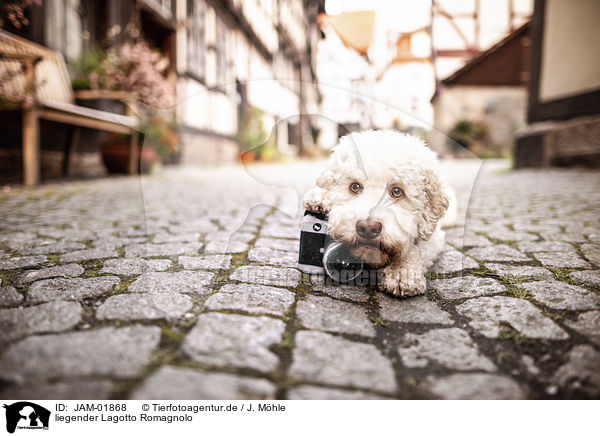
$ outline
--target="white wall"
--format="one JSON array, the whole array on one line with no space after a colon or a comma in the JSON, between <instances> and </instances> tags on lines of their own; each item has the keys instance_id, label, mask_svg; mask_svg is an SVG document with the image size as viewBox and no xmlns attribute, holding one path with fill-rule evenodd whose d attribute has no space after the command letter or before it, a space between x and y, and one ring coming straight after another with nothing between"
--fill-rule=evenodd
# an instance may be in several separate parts
<instances>
[{"instance_id":1,"label":"white wall","mask_svg":"<svg viewBox=\"0 0 600 436\"><path fill-rule=\"evenodd\" d=\"M241 10L263 45L275 55L274 63L267 60L246 37L244 33L234 26L227 28L226 34L228 58L226 74L221 77L215 76L217 57L214 49L216 41L217 28L220 18L214 9L207 3L205 22L205 39L208 49L205 55L205 83L181 75L178 81L178 116L181 123L188 126L231 138L237 133L238 101L236 93L235 79L246 83L248 105L261 109L264 114L264 126L269 132L276 128L279 121L300 114L299 73L289 55L279 53L279 41L275 26L279 17L277 13L282 13L280 25L290 37L297 52L303 52L306 48L306 24L301 0L283 0L281 12L274 8L277 0L235 0L233 7ZM177 44L178 73L183 74L186 69L185 54L186 33L185 26L185 0L178 0L178 25ZM185 140L190 143L190 147L209 147L210 140L193 139L192 134L187 134ZM282 140L288 140L281 126L280 131ZM200 156L198 151L186 155Z\"/></svg>"},{"instance_id":2,"label":"white wall","mask_svg":"<svg viewBox=\"0 0 600 436\"><path fill-rule=\"evenodd\" d=\"M600 58L598 54L600 50L600 0L578 0L574 2L563 0L547 0L545 10L539 97L542 102L566 97L591 91L600 88Z\"/></svg>"},{"instance_id":3,"label":"white wall","mask_svg":"<svg viewBox=\"0 0 600 436\"><path fill-rule=\"evenodd\" d=\"M434 104L435 114L434 129L439 133L431 136L432 147L439 151L445 150L446 135L455 125L458 121L467 120L475 122L482 121L488 125L491 143L498 148L505 148L511 145L514 138L515 133L526 125L527 92L524 87L456 86L444 87Z\"/></svg>"},{"instance_id":4,"label":"white wall","mask_svg":"<svg viewBox=\"0 0 600 436\"><path fill-rule=\"evenodd\" d=\"M321 84L348 90L346 97L339 92L331 92L323 86L324 103L323 108L326 116L349 122L364 121L366 112L375 127L391 127L396 117L403 127L413 126L430 128L433 123L433 108L430 102L435 88L432 64L428 63L412 63L387 67L393 57L394 43L400 33L413 31L429 25L431 1L397 0L373 0L369 2L358 0L339 0L331 3L338 4L337 13L369 9L375 10L375 25L373 43L368 53L371 66L356 53L344 46L333 31L326 32L326 39L319 42L318 51L318 76ZM528 14L532 12L533 0L480 0L480 18L479 49L485 50L506 36L510 30L509 15L509 1L513 2L515 14ZM464 49L464 43L446 18L438 16L434 24L434 41L436 49ZM446 77L464 65L467 59L441 57L435 62L439 80ZM446 11L452 14L467 14L473 12L475 2L462 0L438 0L438 4ZM456 17L455 22L472 44L474 38L473 19ZM362 94L376 102L363 105L352 104L354 94ZM428 35L420 48L425 52L418 56L430 55ZM525 19L521 18L514 26L521 25ZM382 77L378 82L374 77ZM340 100L331 101L334 97Z\"/></svg>"}]
</instances>

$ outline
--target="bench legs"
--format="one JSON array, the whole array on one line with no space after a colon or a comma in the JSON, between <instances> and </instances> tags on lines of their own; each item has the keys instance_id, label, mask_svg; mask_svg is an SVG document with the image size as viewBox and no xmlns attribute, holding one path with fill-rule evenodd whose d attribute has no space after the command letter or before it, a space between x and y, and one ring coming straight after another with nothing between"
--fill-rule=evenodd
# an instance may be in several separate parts
<instances>
[{"instance_id":1,"label":"bench legs","mask_svg":"<svg viewBox=\"0 0 600 436\"><path fill-rule=\"evenodd\" d=\"M23 172L24 184L27 186L34 186L38 184L40 180L40 157L39 134L39 119L36 109L32 108L23 111L22 137L23 165ZM138 131L132 131L129 147L128 166L128 174L138 174L139 164L139 156ZM75 128L72 132L63 162L63 174L68 175L69 164L79 138L79 128Z\"/></svg>"},{"instance_id":2,"label":"bench legs","mask_svg":"<svg viewBox=\"0 0 600 436\"><path fill-rule=\"evenodd\" d=\"M69 177L71 172L70 169L73 158L79 141L81 129L78 127L72 127L69 131L67 145L63 159L62 167L62 171L63 177Z\"/></svg>"},{"instance_id":3,"label":"bench legs","mask_svg":"<svg viewBox=\"0 0 600 436\"><path fill-rule=\"evenodd\" d=\"M24 184L27 186L33 186L38 184L40 179L40 158L39 135L39 120L35 108L24 110L23 114L22 137L23 165Z\"/></svg>"},{"instance_id":4,"label":"bench legs","mask_svg":"<svg viewBox=\"0 0 600 436\"><path fill-rule=\"evenodd\" d=\"M129 147L128 166L128 174L133 175L138 173L139 163L139 152L140 152L138 144L138 132L134 130L131 135Z\"/></svg>"}]
</instances>

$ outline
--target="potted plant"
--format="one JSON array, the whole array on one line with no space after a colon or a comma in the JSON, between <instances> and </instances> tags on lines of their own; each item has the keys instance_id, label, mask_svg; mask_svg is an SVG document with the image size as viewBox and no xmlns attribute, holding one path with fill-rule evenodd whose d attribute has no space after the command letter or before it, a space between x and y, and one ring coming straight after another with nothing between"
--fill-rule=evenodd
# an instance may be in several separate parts
<instances>
[{"instance_id":1,"label":"potted plant","mask_svg":"<svg viewBox=\"0 0 600 436\"><path fill-rule=\"evenodd\" d=\"M68 61L71 77L71 84L74 91L91 89L92 85L90 77L99 75L102 71L102 63L106 56L106 52L98 47L86 52L75 58Z\"/></svg>"},{"instance_id":2,"label":"potted plant","mask_svg":"<svg viewBox=\"0 0 600 436\"><path fill-rule=\"evenodd\" d=\"M479 155L482 151L484 142L488 136L488 128L486 124L482 122L473 122L469 120L460 120L455 125L448 133L448 136L451 141L450 144L457 150L457 145L461 146L475 154Z\"/></svg>"},{"instance_id":3,"label":"potted plant","mask_svg":"<svg viewBox=\"0 0 600 436\"><path fill-rule=\"evenodd\" d=\"M34 4L40 6L42 5L42 0L14 0L10 1L0 1L0 28L4 28L6 22L16 29L20 29L24 26L29 25L29 21L26 16L25 10Z\"/></svg>"},{"instance_id":4,"label":"potted plant","mask_svg":"<svg viewBox=\"0 0 600 436\"><path fill-rule=\"evenodd\" d=\"M103 164L111 174L124 174L128 172L129 138L126 134L109 133L107 139L101 146ZM154 167L160 163L160 158L156 150L150 146L140 146L139 155L139 169L142 174L147 173Z\"/></svg>"},{"instance_id":5,"label":"potted plant","mask_svg":"<svg viewBox=\"0 0 600 436\"><path fill-rule=\"evenodd\" d=\"M263 118L263 113L259 108L250 107L241 128L239 130L237 136L237 143L240 150L240 160L244 163L248 163L261 158L262 153L271 146L269 137L264 127Z\"/></svg>"},{"instance_id":6,"label":"potted plant","mask_svg":"<svg viewBox=\"0 0 600 436\"><path fill-rule=\"evenodd\" d=\"M158 50L151 48L145 41L126 42L119 47L108 50L97 71L90 72L89 76L91 88L113 91L122 91L133 93L140 104L137 110L137 116L141 119L140 128L144 140L140 142L140 169L147 171L154 165L160 163L160 155L175 154L177 138L172 127L163 118L155 115L156 111L164 111L174 105L175 99L174 88L166 76L169 61ZM127 166L128 146L119 135L110 135L101 148L103 159L109 171L121 172Z\"/></svg>"},{"instance_id":7,"label":"potted plant","mask_svg":"<svg viewBox=\"0 0 600 436\"><path fill-rule=\"evenodd\" d=\"M141 120L140 129L144 136L143 141L143 147L154 150L162 163L173 163L176 159L179 153L178 140L175 123L166 119L164 116L155 115L150 118Z\"/></svg>"},{"instance_id":8,"label":"potted plant","mask_svg":"<svg viewBox=\"0 0 600 436\"><path fill-rule=\"evenodd\" d=\"M34 97L26 90L22 90L17 86L15 86L15 82L19 80L23 72L21 68L8 69L8 68L0 73L0 108L4 109L8 109L17 107L28 108L32 106L34 102Z\"/></svg>"}]
</instances>

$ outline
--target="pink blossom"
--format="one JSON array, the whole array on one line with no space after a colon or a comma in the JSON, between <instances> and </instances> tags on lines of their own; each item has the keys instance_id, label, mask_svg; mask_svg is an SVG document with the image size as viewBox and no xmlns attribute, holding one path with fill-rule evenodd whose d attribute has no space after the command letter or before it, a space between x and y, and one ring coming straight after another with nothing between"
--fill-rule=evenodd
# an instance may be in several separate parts
<instances>
[{"instance_id":1,"label":"pink blossom","mask_svg":"<svg viewBox=\"0 0 600 436\"><path fill-rule=\"evenodd\" d=\"M0 2L0 27L3 27L4 23L3 19L7 19L15 28L20 28L24 25L30 24L25 15L25 9L34 4L41 5L41 0L14 0L10 2Z\"/></svg>"},{"instance_id":2,"label":"pink blossom","mask_svg":"<svg viewBox=\"0 0 600 436\"><path fill-rule=\"evenodd\" d=\"M138 42L134 43L125 43L116 50L110 50L102 66L103 73L98 77L90 78L92 86L107 89L128 91L136 94L141 102L151 107L164 109L172 106L175 102L175 89L165 76L169 63L168 59L157 50L150 48L146 42Z\"/></svg>"},{"instance_id":3,"label":"pink blossom","mask_svg":"<svg viewBox=\"0 0 600 436\"><path fill-rule=\"evenodd\" d=\"M34 102L34 97L23 89L18 85L19 79L23 73L20 67L16 69L6 69L0 73L0 107L4 103L8 103L8 105L18 104L25 108L29 108L33 106ZM40 86L40 82L35 85Z\"/></svg>"}]
</instances>

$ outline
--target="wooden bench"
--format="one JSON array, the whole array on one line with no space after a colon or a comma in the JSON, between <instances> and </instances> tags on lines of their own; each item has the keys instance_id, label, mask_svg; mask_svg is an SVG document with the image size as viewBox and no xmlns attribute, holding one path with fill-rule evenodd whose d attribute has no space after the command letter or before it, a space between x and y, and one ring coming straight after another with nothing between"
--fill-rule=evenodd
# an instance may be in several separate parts
<instances>
[{"instance_id":1,"label":"wooden bench","mask_svg":"<svg viewBox=\"0 0 600 436\"><path fill-rule=\"evenodd\" d=\"M68 172L69 162L79 138L79 131L81 127L130 135L128 170L128 174L137 174L139 165L138 128L139 124L138 119L130 114L122 115L93 109L76 105L69 75L64 59L60 53L0 30L0 74L22 69L23 73L12 78L9 85L12 92L25 93L34 97L33 105L25 107L16 106L7 109L22 109L22 144L24 185L37 185L40 179L39 119L43 119L72 126L63 164L63 173ZM114 91L105 92L93 91L80 91L76 98L87 99L109 98L130 101L130 110L134 101L132 94Z\"/></svg>"}]
</instances>

